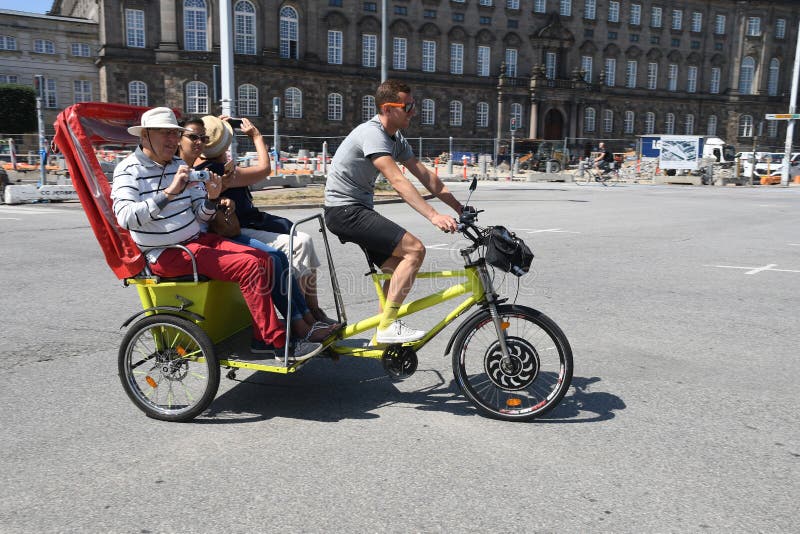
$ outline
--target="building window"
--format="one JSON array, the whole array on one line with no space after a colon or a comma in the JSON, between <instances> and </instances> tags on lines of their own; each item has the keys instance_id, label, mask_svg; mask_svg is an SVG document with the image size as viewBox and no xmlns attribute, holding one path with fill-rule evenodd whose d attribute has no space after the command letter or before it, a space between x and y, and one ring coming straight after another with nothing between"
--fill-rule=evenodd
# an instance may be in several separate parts
<instances>
[{"instance_id":1,"label":"building window","mask_svg":"<svg viewBox=\"0 0 800 534\"><path fill-rule=\"evenodd\" d=\"M431 99L423 99L421 109L421 121L423 125L433 125L435 121L435 102Z\"/></svg>"},{"instance_id":2,"label":"building window","mask_svg":"<svg viewBox=\"0 0 800 534\"><path fill-rule=\"evenodd\" d=\"M241 0L235 3L234 12L234 50L236 54L256 55L256 40L255 36L256 14L255 8L251 2L247 0Z\"/></svg>"},{"instance_id":3,"label":"building window","mask_svg":"<svg viewBox=\"0 0 800 534\"><path fill-rule=\"evenodd\" d=\"M740 118L738 128L738 133L739 137L753 137L753 117L750 115L742 115Z\"/></svg>"},{"instance_id":4,"label":"building window","mask_svg":"<svg viewBox=\"0 0 800 534\"><path fill-rule=\"evenodd\" d=\"M613 111L608 109L603 111L603 129L604 133L613 133L613 119L614 121Z\"/></svg>"},{"instance_id":5,"label":"building window","mask_svg":"<svg viewBox=\"0 0 800 534\"><path fill-rule=\"evenodd\" d=\"M638 61L634 60L627 61L626 76L626 88L635 88L637 85L637 79Z\"/></svg>"},{"instance_id":6,"label":"building window","mask_svg":"<svg viewBox=\"0 0 800 534\"><path fill-rule=\"evenodd\" d=\"M682 30L682 19L683 11L679 9L673 9L672 12L672 19L671 30Z\"/></svg>"},{"instance_id":7,"label":"building window","mask_svg":"<svg viewBox=\"0 0 800 534\"><path fill-rule=\"evenodd\" d=\"M92 101L92 86L90 81L84 80L73 80L74 100L75 103L88 102Z\"/></svg>"},{"instance_id":8,"label":"building window","mask_svg":"<svg viewBox=\"0 0 800 534\"><path fill-rule=\"evenodd\" d=\"M753 90L753 80L755 68L755 60L751 57L747 55L742 62L739 79L739 93L744 94L752 94Z\"/></svg>"},{"instance_id":9,"label":"building window","mask_svg":"<svg viewBox=\"0 0 800 534\"><path fill-rule=\"evenodd\" d=\"M453 12L452 17L453 22L458 22L456 23L464 22L464 14L462 13L454 13Z\"/></svg>"},{"instance_id":10,"label":"building window","mask_svg":"<svg viewBox=\"0 0 800 534\"><path fill-rule=\"evenodd\" d=\"M653 44L659 44L660 42L660 37L656 35L650 37L650 43Z\"/></svg>"},{"instance_id":11,"label":"building window","mask_svg":"<svg viewBox=\"0 0 800 534\"><path fill-rule=\"evenodd\" d=\"M695 118L693 114L688 114L685 116L684 131L684 135L694 135L694 122Z\"/></svg>"},{"instance_id":12,"label":"building window","mask_svg":"<svg viewBox=\"0 0 800 534\"><path fill-rule=\"evenodd\" d=\"M486 46L478 46L477 63L477 75L480 76L485 77L489 76L490 70L490 47Z\"/></svg>"},{"instance_id":13,"label":"building window","mask_svg":"<svg viewBox=\"0 0 800 534\"><path fill-rule=\"evenodd\" d=\"M772 58L769 65L768 82L768 96L777 96L778 94L779 75L780 67L780 61L776 58Z\"/></svg>"},{"instance_id":14,"label":"building window","mask_svg":"<svg viewBox=\"0 0 800 534\"><path fill-rule=\"evenodd\" d=\"M450 74L463 74L463 63L464 45L461 43L450 43Z\"/></svg>"},{"instance_id":15,"label":"building window","mask_svg":"<svg viewBox=\"0 0 800 534\"><path fill-rule=\"evenodd\" d=\"M747 25L746 36L752 36L756 37L761 35L761 31L760 26L761 21L760 17L748 17L747 21Z\"/></svg>"},{"instance_id":16,"label":"building window","mask_svg":"<svg viewBox=\"0 0 800 534\"><path fill-rule=\"evenodd\" d=\"M594 35L594 29L590 28L585 28L584 31L584 37L588 38L592 38Z\"/></svg>"},{"instance_id":17,"label":"building window","mask_svg":"<svg viewBox=\"0 0 800 534\"><path fill-rule=\"evenodd\" d=\"M205 83L197 81L192 81L186 84L186 112L190 114L208 114L208 88Z\"/></svg>"},{"instance_id":18,"label":"building window","mask_svg":"<svg viewBox=\"0 0 800 534\"><path fill-rule=\"evenodd\" d=\"M14 75L0 74L0 84L18 84L19 80L17 75Z\"/></svg>"},{"instance_id":19,"label":"building window","mask_svg":"<svg viewBox=\"0 0 800 534\"><path fill-rule=\"evenodd\" d=\"M647 88L651 90L657 90L658 74L658 64L654 62L648 63L647 80Z\"/></svg>"},{"instance_id":20,"label":"building window","mask_svg":"<svg viewBox=\"0 0 800 534\"><path fill-rule=\"evenodd\" d=\"M514 29L518 28L519 27L518 23L518 20L514 19L509 19L507 22L507 28Z\"/></svg>"},{"instance_id":21,"label":"building window","mask_svg":"<svg viewBox=\"0 0 800 534\"><path fill-rule=\"evenodd\" d=\"M768 121L767 122L767 136L770 137L777 137L778 131L778 121L772 120Z\"/></svg>"},{"instance_id":22,"label":"building window","mask_svg":"<svg viewBox=\"0 0 800 534\"><path fill-rule=\"evenodd\" d=\"M572 0L560 0L560 7L559 12L560 16L571 16L572 6Z\"/></svg>"},{"instance_id":23,"label":"building window","mask_svg":"<svg viewBox=\"0 0 800 534\"><path fill-rule=\"evenodd\" d=\"M662 21L663 11L661 7L652 7L651 13L650 26L654 28L662 28Z\"/></svg>"},{"instance_id":24,"label":"building window","mask_svg":"<svg viewBox=\"0 0 800 534\"><path fill-rule=\"evenodd\" d=\"M591 107L587 107L584 112L584 132L594 132L595 130L596 114L595 109Z\"/></svg>"},{"instance_id":25,"label":"building window","mask_svg":"<svg viewBox=\"0 0 800 534\"><path fill-rule=\"evenodd\" d=\"M630 8L629 19L629 24L632 25L637 26L641 25L641 14L642 10L641 8L641 4L631 4Z\"/></svg>"},{"instance_id":26,"label":"building window","mask_svg":"<svg viewBox=\"0 0 800 534\"><path fill-rule=\"evenodd\" d=\"M362 98L362 121L366 121L369 120L376 115L376 108L375 99L373 95L367 95Z\"/></svg>"},{"instance_id":27,"label":"building window","mask_svg":"<svg viewBox=\"0 0 800 534\"><path fill-rule=\"evenodd\" d=\"M488 16L480 16L479 19L479 23L482 25L491 25L492 23L492 18Z\"/></svg>"},{"instance_id":28,"label":"building window","mask_svg":"<svg viewBox=\"0 0 800 534\"><path fill-rule=\"evenodd\" d=\"M367 12L373 12L373 13L377 12L377 2L364 2L363 5L363 10Z\"/></svg>"},{"instance_id":29,"label":"building window","mask_svg":"<svg viewBox=\"0 0 800 534\"><path fill-rule=\"evenodd\" d=\"M489 110L489 104L485 102L478 102L476 110L476 127L481 128L488 128Z\"/></svg>"},{"instance_id":30,"label":"building window","mask_svg":"<svg viewBox=\"0 0 800 534\"><path fill-rule=\"evenodd\" d=\"M691 28L690 28L692 32L698 33L702 31L702 12L692 12L691 21Z\"/></svg>"},{"instance_id":31,"label":"building window","mask_svg":"<svg viewBox=\"0 0 800 534\"><path fill-rule=\"evenodd\" d=\"M707 128L707 135L712 136L716 136L717 130L717 119L716 115L712 115L708 117Z\"/></svg>"},{"instance_id":32,"label":"building window","mask_svg":"<svg viewBox=\"0 0 800 534\"><path fill-rule=\"evenodd\" d=\"M422 72L435 72L436 68L436 42L429 40L422 40Z\"/></svg>"},{"instance_id":33,"label":"building window","mask_svg":"<svg viewBox=\"0 0 800 534\"><path fill-rule=\"evenodd\" d=\"M645 115L644 134L653 134L655 130L655 113L651 112L647 112Z\"/></svg>"},{"instance_id":34,"label":"building window","mask_svg":"<svg viewBox=\"0 0 800 534\"><path fill-rule=\"evenodd\" d=\"M534 2L533 11L537 13L545 13L546 11L546 0L534 0Z\"/></svg>"},{"instance_id":35,"label":"building window","mask_svg":"<svg viewBox=\"0 0 800 534\"><path fill-rule=\"evenodd\" d=\"M518 53L517 49L511 48L505 49L505 72L507 76L513 78L517 76L517 61Z\"/></svg>"},{"instance_id":36,"label":"building window","mask_svg":"<svg viewBox=\"0 0 800 534\"><path fill-rule=\"evenodd\" d=\"M258 116L259 112L259 100L257 87L251 84L243 84L238 87L238 99L237 103L239 116Z\"/></svg>"},{"instance_id":37,"label":"building window","mask_svg":"<svg viewBox=\"0 0 800 534\"><path fill-rule=\"evenodd\" d=\"M680 47L680 39L678 38L672 38L671 41L670 45L675 48Z\"/></svg>"},{"instance_id":38,"label":"building window","mask_svg":"<svg viewBox=\"0 0 800 534\"><path fill-rule=\"evenodd\" d=\"M7 50L12 51L17 49L16 38L10 36L0 35L0 50Z\"/></svg>"},{"instance_id":39,"label":"building window","mask_svg":"<svg viewBox=\"0 0 800 534\"><path fill-rule=\"evenodd\" d=\"M57 88L56 81L52 79L45 79L44 82L43 103L44 107L52 109L58 107L57 102Z\"/></svg>"},{"instance_id":40,"label":"building window","mask_svg":"<svg viewBox=\"0 0 800 534\"><path fill-rule=\"evenodd\" d=\"M91 54L89 45L85 43L72 43L71 47L72 55L78 57L90 57Z\"/></svg>"},{"instance_id":41,"label":"building window","mask_svg":"<svg viewBox=\"0 0 800 534\"><path fill-rule=\"evenodd\" d=\"M640 38L639 34L630 34L629 38L630 42L639 42Z\"/></svg>"},{"instance_id":42,"label":"building window","mask_svg":"<svg viewBox=\"0 0 800 534\"><path fill-rule=\"evenodd\" d=\"M407 16L407 6L395 6L394 9L394 14L396 15Z\"/></svg>"},{"instance_id":43,"label":"building window","mask_svg":"<svg viewBox=\"0 0 800 534\"><path fill-rule=\"evenodd\" d=\"M583 18L589 20L596 20L596 0L585 0Z\"/></svg>"},{"instance_id":44,"label":"building window","mask_svg":"<svg viewBox=\"0 0 800 534\"><path fill-rule=\"evenodd\" d=\"M695 93L697 90L697 81L698 67L694 66L689 66L687 70L687 93Z\"/></svg>"},{"instance_id":45,"label":"building window","mask_svg":"<svg viewBox=\"0 0 800 534\"><path fill-rule=\"evenodd\" d=\"M343 0L329 0L329 6L332 7L342 7L343 5Z\"/></svg>"},{"instance_id":46,"label":"building window","mask_svg":"<svg viewBox=\"0 0 800 534\"><path fill-rule=\"evenodd\" d=\"M691 41L690 44L690 48L695 50L700 49L701 45L701 42L699 41Z\"/></svg>"},{"instance_id":47,"label":"building window","mask_svg":"<svg viewBox=\"0 0 800 534\"><path fill-rule=\"evenodd\" d=\"M709 90L710 94L719 94L720 90L721 73L721 69L718 67L712 67L711 72Z\"/></svg>"},{"instance_id":48,"label":"building window","mask_svg":"<svg viewBox=\"0 0 800 534\"><path fill-rule=\"evenodd\" d=\"M280 57L286 59L299 59L299 46L298 42L299 26L299 18L296 10L288 5L280 9L280 23L279 27L280 45Z\"/></svg>"},{"instance_id":49,"label":"building window","mask_svg":"<svg viewBox=\"0 0 800 534\"><path fill-rule=\"evenodd\" d=\"M205 51L207 48L207 39L206 35L207 19L206 4L204 0L185 0L183 5L184 9L183 13L184 19L184 46L186 51Z\"/></svg>"},{"instance_id":50,"label":"building window","mask_svg":"<svg viewBox=\"0 0 800 534\"><path fill-rule=\"evenodd\" d=\"M609 2L608 9L608 22L619 22L620 10L620 2L613 0Z\"/></svg>"},{"instance_id":51,"label":"building window","mask_svg":"<svg viewBox=\"0 0 800 534\"><path fill-rule=\"evenodd\" d=\"M582 56L581 61L581 71L583 71L583 80L587 83L592 83L592 76L593 60L592 56Z\"/></svg>"},{"instance_id":52,"label":"building window","mask_svg":"<svg viewBox=\"0 0 800 534\"><path fill-rule=\"evenodd\" d=\"M337 30L328 30L328 41L327 60L328 64L342 64L342 49L343 35L341 31Z\"/></svg>"},{"instance_id":53,"label":"building window","mask_svg":"<svg viewBox=\"0 0 800 534\"><path fill-rule=\"evenodd\" d=\"M609 31L608 34L608 40L616 40L618 37L618 33L615 31Z\"/></svg>"},{"instance_id":54,"label":"building window","mask_svg":"<svg viewBox=\"0 0 800 534\"><path fill-rule=\"evenodd\" d=\"M125 10L126 32L126 44L128 47L145 48L145 35L144 10L127 9Z\"/></svg>"},{"instance_id":55,"label":"building window","mask_svg":"<svg viewBox=\"0 0 800 534\"><path fill-rule=\"evenodd\" d=\"M665 123L665 133L668 135L674 135L675 131L675 117L673 113L667 113Z\"/></svg>"},{"instance_id":56,"label":"building window","mask_svg":"<svg viewBox=\"0 0 800 534\"><path fill-rule=\"evenodd\" d=\"M678 73L678 64L669 64L668 69L668 91L677 91Z\"/></svg>"},{"instance_id":57,"label":"building window","mask_svg":"<svg viewBox=\"0 0 800 534\"><path fill-rule=\"evenodd\" d=\"M555 52L547 52L545 56L545 74L546 78L552 80L556 78L557 70L557 56Z\"/></svg>"},{"instance_id":58,"label":"building window","mask_svg":"<svg viewBox=\"0 0 800 534\"><path fill-rule=\"evenodd\" d=\"M373 34L362 34L362 66L364 67L373 68L377 66L377 35Z\"/></svg>"},{"instance_id":59,"label":"building window","mask_svg":"<svg viewBox=\"0 0 800 534\"><path fill-rule=\"evenodd\" d=\"M520 129L522 126L522 105L518 103L512 103L510 109L510 121L514 121L513 123L516 129ZM509 126L512 124L510 122Z\"/></svg>"},{"instance_id":60,"label":"building window","mask_svg":"<svg viewBox=\"0 0 800 534\"><path fill-rule=\"evenodd\" d=\"M775 23L775 32L774 34L776 39L784 39L785 37L786 23L786 19L778 18Z\"/></svg>"},{"instance_id":61,"label":"building window","mask_svg":"<svg viewBox=\"0 0 800 534\"><path fill-rule=\"evenodd\" d=\"M610 87L615 86L616 63L616 59L612 58L605 58L605 84Z\"/></svg>"},{"instance_id":62,"label":"building window","mask_svg":"<svg viewBox=\"0 0 800 534\"><path fill-rule=\"evenodd\" d=\"M726 16L722 14L717 14L715 17L715 26L714 33L717 35L724 35L725 33L726 20Z\"/></svg>"},{"instance_id":63,"label":"building window","mask_svg":"<svg viewBox=\"0 0 800 534\"><path fill-rule=\"evenodd\" d=\"M55 54L55 47L53 42L48 40L36 39L34 42L34 52L41 54Z\"/></svg>"},{"instance_id":64,"label":"building window","mask_svg":"<svg viewBox=\"0 0 800 534\"><path fill-rule=\"evenodd\" d=\"M436 10L428 9L424 9L423 14L424 18L429 19L436 19L437 17L437 12Z\"/></svg>"},{"instance_id":65,"label":"building window","mask_svg":"<svg viewBox=\"0 0 800 534\"><path fill-rule=\"evenodd\" d=\"M493 6L493 0L479 0L479 5L489 7Z\"/></svg>"},{"instance_id":66,"label":"building window","mask_svg":"<svg viewBox=\"0 0 800 534\"><path fill-rule=\"evenodd\" d=\"M329 121L341 121L343 118L343 98L341 94L337 93L332 93L328 95L328 111L327 115Z\"/></svg>"},{"instance_id":67,"label":"building window","mask_svg":"<svg viewBox=\"0 0 800 534\"><path fill-rule=\"evenodd\" d=\"M462 124L462 103L456 100L450 102L449 110L450 112L449 126L460 127Z\"/></svg>"},{"instance_id":68,"label":"building window","mask_svg":"<svg viewBox=\"0 0 800 534\"><path fill-rule=\"evenodd\" d=\"M284 103L285 117L291 119L300 119L303 115L303 110L302 93L297 87L290 87L286 89L284 96Z\"/></svg>"},{"instance_id":69,"label":"building window","mask_svg":"<svg viewBox=\"0 0 800 534\"><path fill-rule=\"evenodd\" d=\"M393 69L398 70L407 70L407 39L402 37L395 37L393 40Z\"/></svg>"},{"instance_id":70,"label":"building window","mask_svg":"<svg viewBox=\"0 0 800 534\"><path fill-rule=\"evenodd\" d=\"M520 4L519 0L507 0L506 5L507 9L510 9L517 10L520 8Z\"/></svg>"},{"instance_id":71,"label":"building window","mask_svg":"<svg viewBox=\"0 0 800 534\"><path fill-rule=\"evenodd\" d=\"M624 119L624 134L634 134L634 129L635 115L633 111L629 110L625 112Z\"/></svg>"},{"instance_id":72,"label":"building window","mask_svg":"<svg viewBox=\"0 0 800 534\"><path fill-rule=\"evenodd\" d=\"M132 81L128 83L128 104L135 106L148 106L148 94L147 85L141 81Z\"/></svg>"}]
</instances>

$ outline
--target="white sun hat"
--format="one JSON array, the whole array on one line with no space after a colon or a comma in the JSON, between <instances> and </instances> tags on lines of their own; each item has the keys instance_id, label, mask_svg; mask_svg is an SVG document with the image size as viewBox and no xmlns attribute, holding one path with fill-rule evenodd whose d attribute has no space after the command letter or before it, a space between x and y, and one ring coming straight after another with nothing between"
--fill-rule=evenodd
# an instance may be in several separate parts
<instances>
[{"instance_id":1,"label":"white sun hat","mask_svg":"<svg viewBox=\"0 0 800 534\"><path fill-rule=\"evenodd\" d=\"M142 130L154 128L167 129L171 129L183 131L190 131L178 125L175 115L172 110L166 107L156 107L145 112L141 117L141 124L136 126L129 127L127 130L129 134L136 136L140 136Z\"/></svg>"}]
</instances>

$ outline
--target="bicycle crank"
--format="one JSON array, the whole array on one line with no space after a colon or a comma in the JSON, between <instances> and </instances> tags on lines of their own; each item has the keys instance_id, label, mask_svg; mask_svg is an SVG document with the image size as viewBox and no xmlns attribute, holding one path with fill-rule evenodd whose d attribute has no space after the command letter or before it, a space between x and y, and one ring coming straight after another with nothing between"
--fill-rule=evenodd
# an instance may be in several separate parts
<instances>
[{"instance_id":1,"label":"bicycle crank","mask_svg":"<svg viewBox=\"0 0 800 534\"><path fill-rule=\"evenodd\" d=\"M415 351L411 348L395 344L386 348L382 356L382 362L385 372L391 377L395 379L403 379L409 377L417 370L418 364L418 359Z\"/></svg>"}]
</instances>

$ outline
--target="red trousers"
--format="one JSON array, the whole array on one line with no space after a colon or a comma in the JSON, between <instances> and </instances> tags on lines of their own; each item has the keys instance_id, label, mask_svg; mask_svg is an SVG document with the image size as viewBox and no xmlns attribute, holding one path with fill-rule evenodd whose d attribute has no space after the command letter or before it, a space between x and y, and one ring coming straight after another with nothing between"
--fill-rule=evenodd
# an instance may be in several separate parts
<instances>
[{"instance_id":1,"label":"red trousers","mask_svg":"<svg viewBox=\"0 0 800 534\"><path fill-rule=\"evenodd\" d=\"M212 279L237 282L252 316L254 324L254 337L278 348L285 346L286 339L283 325L277 317L271 296L272 278L273 269L271 259L267 253L225 239L215 234L202 233L195 240L184 244L195 256L199 273ZM192 274L191 260L185 251L178 249L165 249L159 256L157 262L150 265L152 272L158 276L171 277Z\"/></svg>"}]
</instances>

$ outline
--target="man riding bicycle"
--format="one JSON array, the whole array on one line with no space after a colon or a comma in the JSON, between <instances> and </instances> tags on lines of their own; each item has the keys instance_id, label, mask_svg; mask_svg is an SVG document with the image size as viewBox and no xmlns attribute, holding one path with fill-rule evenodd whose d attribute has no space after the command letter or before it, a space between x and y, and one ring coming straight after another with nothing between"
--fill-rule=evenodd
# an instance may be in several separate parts
<instances>
[{"instance_id":1,"label":"man riding bicycle","mask_svg":"<svg viewBox=\"0 0 800 534\"><path fill-rule=\"evenodd\" d=\"M607 172L613 169L612 165L614 161L614 157L612 152L606 147L604 142L600 142L599 147L600 155L597 156L594 161L594 166L603 172Z\"/></svg>"}]
</instances>

